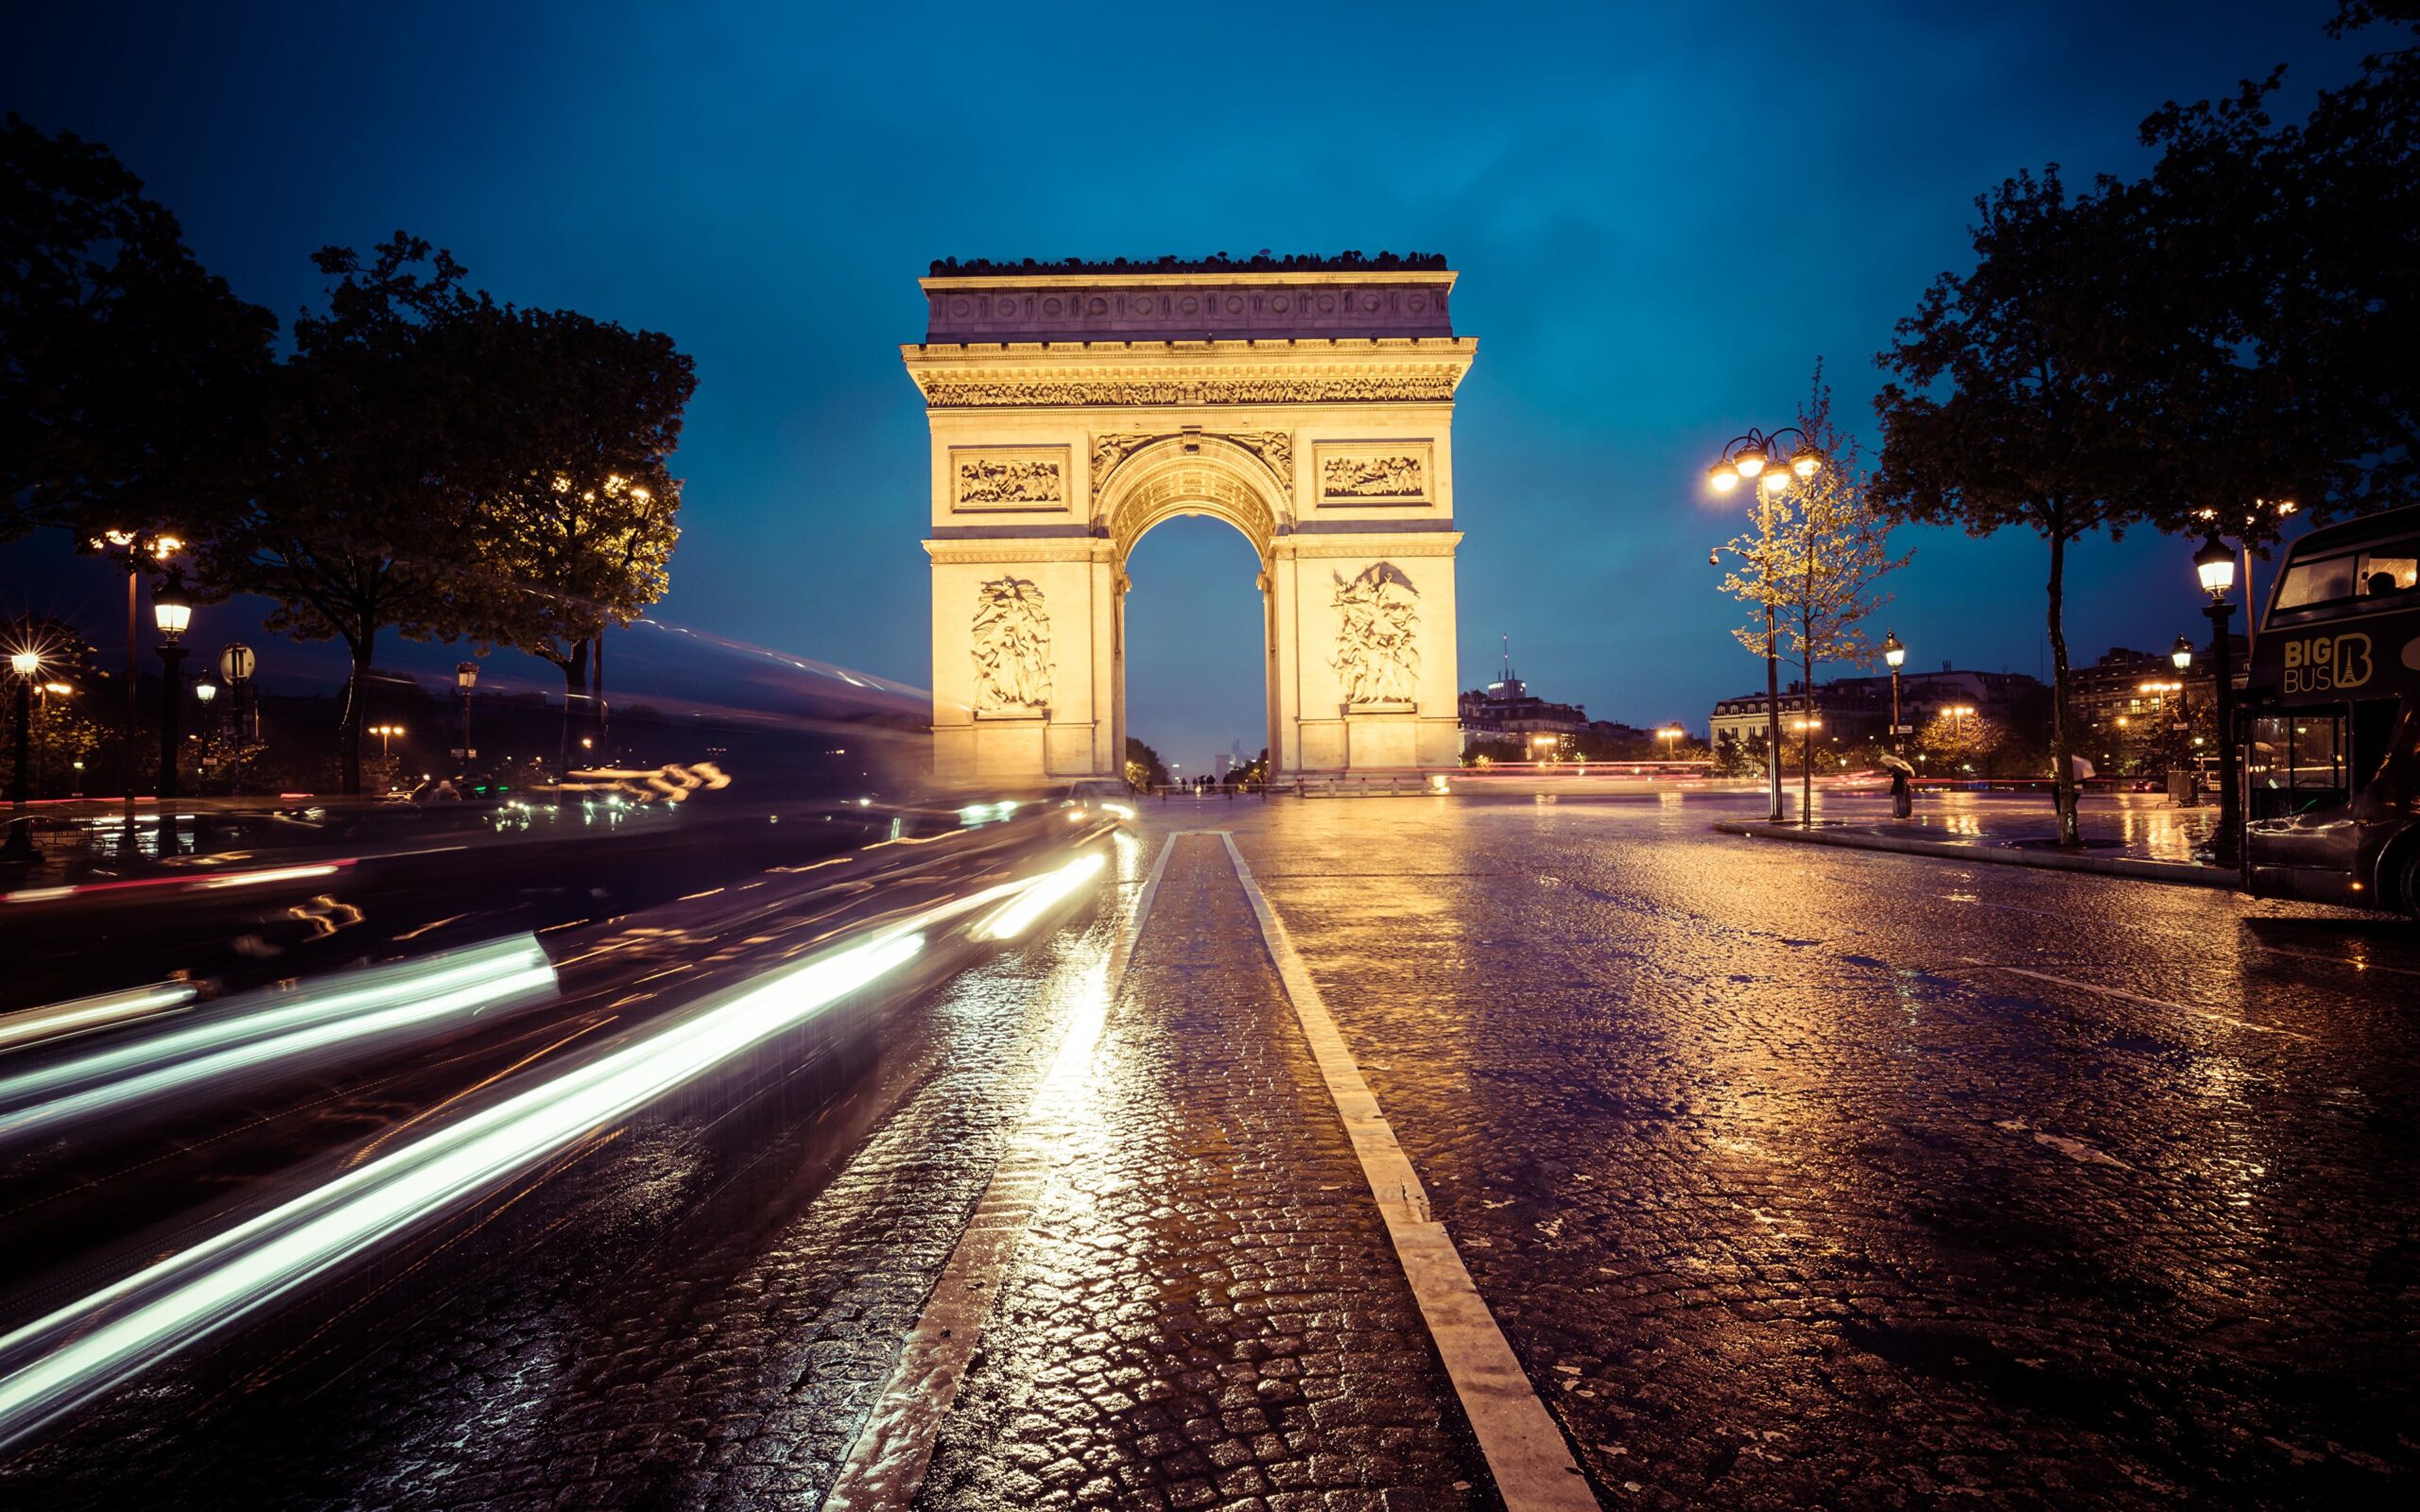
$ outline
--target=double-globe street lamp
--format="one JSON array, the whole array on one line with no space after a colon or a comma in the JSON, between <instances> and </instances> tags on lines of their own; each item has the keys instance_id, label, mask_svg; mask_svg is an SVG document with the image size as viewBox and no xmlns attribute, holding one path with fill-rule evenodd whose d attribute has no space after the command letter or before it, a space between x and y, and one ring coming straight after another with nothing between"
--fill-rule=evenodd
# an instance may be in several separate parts
<instances>
[{"instance_id":1,"label":"double-globe street lamp","mask_svg":"<svg viewBox=\"0 0 2420 1512\"><path fill-rule=\"evenodd\" d=\"M1767 577L1773 542L1774 507L1792 484L1813 478L1826 460L1797 427L1788 427L1768 435L1754 429L1727 442L1708 472L1709 486L1716 494L1728 495L1744 483L1750 485L1768 506L1752 511L1759 534L1755 565L1765 619L1764 649L1768 674L1767 723L1769 822L1780 822L1783 816L1781 767L1776 608ZM1709 553L1709 564L1719 566L1722 546ZM1806 694L1811 711L1812 688Z\"/></svg>"},{"instance_id":2,"label":"double-globe street lamp","mask_svg":"<svg viewBox=\"0 0 2420 1512\"><path fill-rule=\"evenodd\" d=\"M2221 861L2233 861L2238 855L2241 816L2237 746L2233 727L2232 652L2228 621L2234 607L2227 596L2235 582L2235 554L2213 533L2193 558L2198 582L2210 600L2205 610L2213 625L2215 719L2220 755L2220 816L2215 850ZM2189 646L2179 646L2188 654L2179 669L2189 662Z\"/></svg>"}]
</instances>

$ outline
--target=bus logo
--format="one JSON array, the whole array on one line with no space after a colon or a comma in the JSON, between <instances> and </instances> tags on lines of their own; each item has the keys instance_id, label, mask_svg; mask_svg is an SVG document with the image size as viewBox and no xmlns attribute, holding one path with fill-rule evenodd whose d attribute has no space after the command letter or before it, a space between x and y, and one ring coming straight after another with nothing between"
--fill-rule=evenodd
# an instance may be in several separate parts
<instances>
[{"instance_id":1,"label":"bus logo","mask_svg":"<svg viewBox=\"0 0 2420 1512\"><path fill-rule=\"evenodd\" d=\"M2350 632L2333 636L2323 635L2288 639L2284 644L2284 692L2289 695L2356 689L2369 682L2374 671L2371 638L2365 633Z\"/></svg>"}]
</instances>

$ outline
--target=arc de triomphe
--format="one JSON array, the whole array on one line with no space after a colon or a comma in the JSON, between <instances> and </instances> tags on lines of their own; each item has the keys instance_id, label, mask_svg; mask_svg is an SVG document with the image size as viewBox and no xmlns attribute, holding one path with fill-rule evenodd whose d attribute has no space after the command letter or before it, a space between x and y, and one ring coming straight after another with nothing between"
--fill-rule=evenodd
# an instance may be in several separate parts
<instances>
[{"instance_id":1,"label":"arc de triomphe","mask_svg":"<svg viewBox=\"0 0 2420 1512\"><path fill-rule=\"evenodd\" d=\"M929 305L926 339L901 352L927 404L930 435L934 769L939 778L1014 783L1119 774L1125 747L1124 603L1129 553L1151 527L1178 515L1213 515L1240 530L1257 553L1264 606L1269 747L1274 770L1289 774L1454 764L1459 759L1451 429L1454 392L1475 355L1476 340L1453 335L1447 301L1456 277L1438 257L1184 263L939 266L921 282Z\"/></svg>"}]
</instances>

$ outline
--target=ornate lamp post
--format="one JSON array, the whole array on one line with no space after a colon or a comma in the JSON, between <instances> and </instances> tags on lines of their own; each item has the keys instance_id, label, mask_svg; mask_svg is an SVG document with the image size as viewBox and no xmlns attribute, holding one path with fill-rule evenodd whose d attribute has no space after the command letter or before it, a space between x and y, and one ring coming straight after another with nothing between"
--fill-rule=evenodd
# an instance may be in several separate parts
<instances>
[{"instance_id":1,"label":"ornate lamp post","mask_svg":"<svg viewBox=\"0 0 2420 1512\"><path fill-rule=\"evenodd\" d=\"M2233 697L2229 619L2233 607L2227 596L2235 578L2235 556L2213 533L2193 559L2200 585L2210 600L2205 611L2213 623L2215 715L2220 754L2221 811L2216 850L2221 861L2233 861L2238 854L2238 833L2241 821L2237 747L2233 728Z\"/></svg>"},{"instance_id":2,"label":"ornate lamp post","mask_svg":"<svg viewBox=\"0 0 2420 1512\"><path fill-rule=\"evenodd\" d=\"M1815 476L1826 461L1796 427L1787 427L1769 436L1754 429L1727 442L1708 473L1709 486L1716 494L1728 494L1747 482L1765 501L1751 513L1758 529L1757 558L1768 558L1772 548L1776 508L1790 485ZM1764 648L1768 676L1767 715L1769 822L1779 822L1783 817L1776 617L1773 600L1764 597ZM1760 589L1765 588L1767 560L1756 560ZM1710 565L1720 565L1720 546L1709 554ZM1783 437L1796 438L1785 444Z\"/></svg>"},{"instance_id":3,"label":"ornate lamp post","mask_svg":"<svg viewBox=\"0 0 2420 1512\"><path fill-rule=\"evenodd\" d=\"M92 544L123 566L128 573L126 691L121 732L124 804L123 842L131 847L134 837L134 777L137 715L136 703L139 578L148 565L168 563L184 546L176 536L150 531L112 529Z\"/></svg>"},{"instance_id":4,"label":"ornate lamp post","mask_svg":"<svg viewBox=\"0 0 2420 1512\"><path fill-rule=\"evenodd\" d=\"M466 778L470 770L469 764L476 755L472 741L471 719L471 702L478 673L477 662L464 660L456 669L456 680L461 702L461 720L462 748L460 752Z\"/></svg>"},{"instance_id":5,"label":"ornate lamp post","mask_svg":"<svg viewBox=\"0 0 2420 1512\"><path fill-rule=\"evenodd\" d=\"M156 649L164 664L161 733L160 799L164 806L178 797L178 707L182 685L181 664L187 651L181 642L191 621L192 606L173 571L153 594L154 623L163 642ZM169 833L164 827L172 821L163 814L164 838Z\"/></svg>"},{"instance_id":6,"label":"ornate lamp post","mask_svg":"<svg viewBox=\"0 0 2420 1512\"><path fill-rule=\"evenodd\" d=\"M1903 755L1901 700L1901 669L1906 657L1906 648L1893 630L1887 633L1883 650L1891 677L1893 752Z\"/></svg>"},{"instance_id":7,"label":"ornate lamp post","mask_svg":"<svg viewBox=\"0 0 2420 1512\"><path fill-rule=\"evenodd\" d=\"M207 763L207 741L216 727L216 700L219 685L209 680L205 675L197 679L194 690L195 696L200 704L199 731L205 745L199 760Z\"/></svg>"},{"instance_id":8,"label":"ornate lamp post","mask_svg":"<svg viewBox=\"0 0 2420 1512\"><path fill-rule=\"evenodd\" d=\"M31 697L35 679L42 672L43 660L40 650L26 645L10 653L10 671L15 681L14 702L15 732L10 794L11 817L5 848L0 853L12 860L32 860L31 827L25 813L29 798L31 755L30 739Z\"/></svg>"}]
</instances>

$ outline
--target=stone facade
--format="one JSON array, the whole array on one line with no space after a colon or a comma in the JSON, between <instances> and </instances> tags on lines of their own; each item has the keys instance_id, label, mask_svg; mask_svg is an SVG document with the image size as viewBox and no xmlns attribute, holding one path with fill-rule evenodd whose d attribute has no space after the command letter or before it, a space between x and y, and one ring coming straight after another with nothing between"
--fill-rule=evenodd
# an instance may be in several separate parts
<instances>
[{"instance_id":1,"label":"stone facade","mask_svg":"<svg viewBox=\"0 0 2420 1512\"><path fill-rule=\"evenodd\" d=\"M1181 515L1213 515L1239 529L1260 557L1271 766L1285 774L1453 765L1458 758L1451 405L1477 342L1452 334L1445 311L1455 274L1440 266L1313 266L1261 268L943 272L925 279L927 339L901 351L927 407L931 442L935 775L947 780L1009 783L1117 776L1125 747L1124 608L1129 553L1153 525Z\"/></svg>"}]
</instances>

